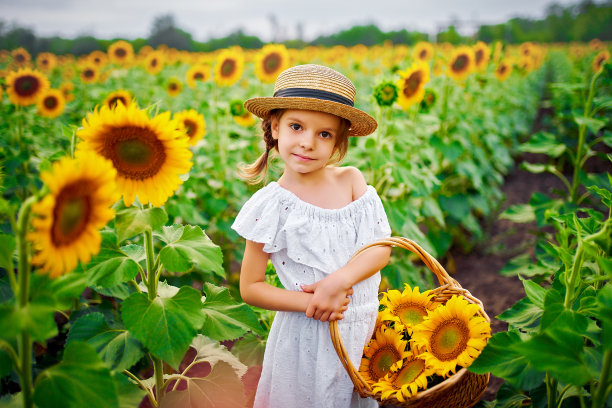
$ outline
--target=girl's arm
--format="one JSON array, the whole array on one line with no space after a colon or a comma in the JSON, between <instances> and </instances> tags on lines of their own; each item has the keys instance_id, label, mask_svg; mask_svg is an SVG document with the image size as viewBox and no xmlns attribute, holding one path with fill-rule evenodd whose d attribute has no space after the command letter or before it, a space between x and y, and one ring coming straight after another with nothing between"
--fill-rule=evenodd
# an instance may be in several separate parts
<instances>
[{"instance_id":1,"label":"girl's arm","mask_svg":"<svg viewBox=\"0 0 612 408\"><path fill-rule=\"evenodd\" d=\"M312 292L313 296L306 309L306 316L322 321L333 320L337 319L336 314L342 307L342 300L346 298L347 293L355 284L368 278L388 264L391 251L391 246L369 248L350 261L343 267L330 274L325 278L311 285L303 286L302 289L306 292Z\"/></svg>"},{"instance_id":2,"label":"girl's arm","mask_svg":"<svg viewBox=\"0 0 612 408\"><path fill-rule=\"evenodd\" d=\"M264 244L247 240L241 268L240 279L240 291L243 301L251 305L269 310L284 311L305 312L311 299L314 294L297 291L291 291L273 286L265 282L265 273L269 255L263 251ZM344 311L349 300L345 296L343 301L338 302L344 305ZM342 306L338 309L342 310Z\"/></svg>"}]
</instances>

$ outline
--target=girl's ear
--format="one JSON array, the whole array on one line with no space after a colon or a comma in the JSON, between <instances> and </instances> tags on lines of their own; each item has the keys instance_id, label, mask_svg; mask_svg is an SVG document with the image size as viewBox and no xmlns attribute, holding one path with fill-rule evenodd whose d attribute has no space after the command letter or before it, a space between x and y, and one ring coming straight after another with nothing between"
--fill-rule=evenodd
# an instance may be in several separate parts
<instances>
[{"instance_id":1,"label":"girl's ear","mask_svg":"<svg viewBox=\"0 0 612 408\"><path fill-rule=\"evenodd\" d=\"M273 139L278 140L279 132L279 120L277 115L271 115L270 120L271 127L271 131Z\"/></svg>"}]
</instances>

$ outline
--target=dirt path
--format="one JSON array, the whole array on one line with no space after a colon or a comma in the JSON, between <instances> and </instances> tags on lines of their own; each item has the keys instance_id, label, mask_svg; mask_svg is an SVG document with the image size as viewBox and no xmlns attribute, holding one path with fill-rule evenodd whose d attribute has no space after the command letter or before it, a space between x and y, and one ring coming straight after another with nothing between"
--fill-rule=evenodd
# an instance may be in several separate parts
<instances>
[{"instance_id":1,"label":"dirt path","mask_svg":"<svg viewBox=\"0 0 612 408\"><path fill-rule=\"evenodd\" d=\"M490 227L489 237L483 245L477 247L467 255L451 250L451 254L454 259L456 270L454 277L462 286L483 302L485 310L491 319L492 332L507 331L507 324L494 318L524 296L523 285L517 277L506 277L498 273L512 257L529 251L533 254L535 238L530 232L536 228L535 223L523 224L517 224L507 220L495 220ZM552 174L532 174L518 168L521 158L517 159L517 167L506 179L502 189L506 198L502 205L501 212L513 204L528 203L533 192L541 192L551 196L553 189L561 189L563 184ZM504 382L500 378L492 377L483 399L493 400L499 387Z\"/></svg>"}]
</instances>

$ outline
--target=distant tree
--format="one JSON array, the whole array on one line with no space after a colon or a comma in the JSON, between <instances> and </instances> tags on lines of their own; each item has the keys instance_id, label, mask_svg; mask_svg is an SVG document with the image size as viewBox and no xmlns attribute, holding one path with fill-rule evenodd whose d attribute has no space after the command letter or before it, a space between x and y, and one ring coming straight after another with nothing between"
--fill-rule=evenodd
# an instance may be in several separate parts
<instances>
[{"instance_id":1,"label":"distant tree","mask_svg":"<svg viewBox=\"0 0 612 408\"><path fill-rule=\"evenodd\" d=\"M450 25L445 31L440 32L436 35L436 39L438 43L447 42L453 44L459 44L468 40L461 36L457 31L454 25Z\"/></svg>"},{"instance_id":2,"label":"distant tree","mask_svg":"<svg viewBox=\"0 0 612 408\"><path fill-rule=\"evenodd\" d=\"M96 50L100 50L101 47L98 41L92 36L80 36L73 40L70 48L69 53L76 55L81 55L88 54Z\"/></svg>"},{"instance_id":3,"label":"distant tree","mask_svg":"<svg viewBox=\"0 0 612 408\"><path fill-rule=\"evenodd\" d=\"M193 44L192 35L176 27L173 15L167 14L155 18L151 32L148 41L149 45L155 48L161 45L165 45L171 48L175 48L181 50L193 50Z\"/></svg>"},{"instance_id":4,"label":"distant tree","mask_svg":"<svg viewBox=\"0 0 612 408\"><path fill-rule=\"evenodd\" d=\"M223 38L214 38L204 43L198 44L197 51L207 52L229 47L235 45L239 46L246 49L255 49L263 47L264 43L259 38L255 36L246 35L240 28L238 30Z\"/></svg>"},{"instance_id":5,"label":"distant tree","mask_svg":"<svg viewBox=\"0 0 612 408\"><path fill-rule=\"evenodd\" d=\"M37 39L32 29L14 26L3 32L0 38L0 48L12 50L21 47L25 48L31 53L35 53Z\"/></svg>"}]
</instances>

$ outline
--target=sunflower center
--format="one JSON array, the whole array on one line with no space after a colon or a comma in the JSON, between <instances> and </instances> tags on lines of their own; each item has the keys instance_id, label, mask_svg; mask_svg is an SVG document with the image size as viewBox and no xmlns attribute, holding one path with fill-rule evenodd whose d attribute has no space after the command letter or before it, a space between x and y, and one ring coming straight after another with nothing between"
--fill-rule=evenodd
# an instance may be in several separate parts
<instances>
[{"instance_id":1,"label":"sunflower center","mask_svg":"<svg viewBox=\"0 0 612 408\"><path fill-rule=\"evenodd\" d=\"M401 386L405 384L409 384L415 381L423 372L425 368L425 364L424 360L420 359L414 359L406 363L398 373L393 382L397 388L401 388Z\"/></svg>"},{"instance_id":2,"label":"sunflower center","mask_svg":"<svg viewBox=\"0 0 612 408\"><path fill-rule=\"evenodd\" d=\"M503 66L500 66L499 71L500 74L504 74L506 72L507 68L505 65L501 65Z\"/></svg>"},{"instance_id":3,"label":"sunflower center","mask_svg":"<svg viewBox=\"0 0 612 408\"><path fill-rule=\"evenodd\" d=\"M34 76L30 75L23 75L16 79L14 87L17 94L21 96L29 96L35 94L38 90L40 83L38 79Z\"/></svg>"},{"instance_id":4,"label":"sunflower center","mask_svg":"<svg viewBox=\"0 0 612 408\"><path fill-rule=\"evenodd\" d=\"M483 51L479 49L475 53L475 60L478 65L483 59L484 57L484 55Z\"/></svg>"},{"instance_id":5,"label":"sunflower center","mask_svg":"<svg viewBox=\"0 0 612 408\"><path fill-rule=\"evenodd\" d=\"M189 137L193 137L195 134L197 130L197 125L194 121L187 119L185 119L183 123L186 131Z\"/></svg>"},{"instance_id":6,"label":"sunflower center","mask_svg":"<svg viewBox=\"0 0 612 408\"><path fill-rule=\"evenodd\" d=\"M92 206L90 195L89 187L91 183L86 180L80 180L79 182L65 186L58 195L56 199L56 203L53 212L53 223L51 231L51 236L53 243L57 246L67 245L78 239L87 226L91 216Z\"/></svg>"},{"instance_id":7,"label":"sunflower center","mask_svg":"<svg viewBox=\"0 0 612 408\"><path fill-rule=\"evenodd\" d=\"M279 54L275 53L271 53L267 55L266 55L263 61L263 67L264 71L266 74L270 74L274 73L278 70L281 63L281 58Z\"/></svg>"},{"instance_id":8,"label":"sunflower center","mask_svg":"<svg viewBox=\"0 0 612 408\"><path fill-rule=\"evenodd\" d=\"M155 59L152 59L151 64L152 67L156 67L158 63L157 59L153 58Z\"/></svg>"},{"instance_id":9,"label":"sunflower center","mask_svg":"<svg viewBox=\"0 0 612 408\"><path fill-rule=\"evenodd\" d=\"M202 80L204 79L204 75L202 73L198 72L194 74L193 77L196 80Z\"/></svg>"},{"instance_id":10,"label":"sunflower center","mask_svg":"<svg viewBox=\"0 0 612 408\"><path fill-rule=\"evenodd\" d=\"M110 108L114 108L120 101L123 105L127 106L127 102L124 97L118 96L111 98L108 103L108 105Z\"/></svg>"},{"instance_id":11,"label":"sunflower center","mask_svg":"<svg viewBox=\"0 0 612 408\"><path fill-rule=\"evenodd\" d=\"M121 58L126 57L127 53L127 51L125 49L121 48L117 48L114 52L114 53L116 56Z\"/></svg>"},{"instance_id":12,"label":"sunflower center","mask_svg":"<svg viewBox=\"0 0 612 408\"><path fill-rule=\"evenodd\" d=\"M404 83L403 92L406 97L410 97L416 93L420 86L422 82L422 78L423 74L420 70L416 70L418 71L413 72L409 77L405 79Z\"/></svg>"},{"instance_id":13,"label":"sunflower center","mask_svg":"<svg viewBox=\"0 0 612 408\"><path fill-rule=\"evenodd\" d=\"M90 69L86 69L83 73L83 76L86 78L93 78L94 76L94 71Z\"/></svg>"},{"instance_id":14,"label":"sunflower center","mask_svg":"<svg viewBox=\"0 0 612 408\"><path fill-rule=\"evenodd\" d=\"M458 357L466 348L469 336L469 330L465 323L457 318L453 318L442 322L436 329L430 339L432 355L433 353L439 360L444 361L452 360Z\"/></svg>"},{"instance_id":15,"label":"sunflower center","mask_svg":"<svg viewBox=\"0 0 612 408\"><path fill-rule=\"evenodd\" d=\"M103 149L103 155L111 160L119 173L126 178L142 180L149 178L158 173L166 159L166 152L163 144L150 129L132 126L113 128L106 137Z\"/></svg>"},{"instance_id":16,"label":"sunflower center","mask_svg":"<svg viewBox=\"0 0 612 408\"><path fill-rule=\"evenodd\" d=\"M423 49L424 50L421 50L419 54L419 58L422 60L424 60L427 56L428 55L427 50Z\"/></svg>"},{"instance_id":17,"label":"sunflower center","mask_svg":"<svg viewBox=\"0 0 612 408\"><path fill-rule=\"evenodd\" d=\"M385 376L390 369L393 364L398 361L401 357L398 352L393 346L389 345L385 345L377 350L371 358L369 366L370 376L373 379L379 379Z\"/></svg>"},{"instance_id":18,"label":"sunflower center","mask_svg":"<svg viewBox=\"0 0 612 408\"><path fill-rule=\"evenodd\" d=\"M461 72L467 68L469 61L468 57L464 54L461 54L454 60L451 66L451 69L455 72Z\"/></svg>"},{"instance_id":19,"label":"sunflower center","mask_svg":"<svg viewBox=\"0 0 612 408\"><path fill-rule=\"evenodd\" d=\"M222 62L221 69L221 73L223 77L227 77L231 76L234 72L236 68L236 62L232 59L226 59Z\"/></svg>"},{"instance_id":20,"label":"sunflower center","mask_svg":"<svg viewBox=\"0 0 612 408\"><path fill-rule=\"evenodd\" d=\"M58 105L58 101L56 97L54 96L49 96L44 98L43 103L46 109L55 109Z\"/></svg>"},{"instance_id":21,"label":"sunflower center","mask_svg":"<svg viewBox=\"0 0 612 408\"><path fill-rule=\"evenodd\" d=\"M427 312L425 308L421 305L410 303L406 304L403 304L394 309L394 313L399 316L403 324L410 325L415 325L421 322L423 318L427 316Z\"/></svg>"},{"instance_id":22,"label":"sunflower center","mask_svg":"<svg viewBox=\"0 0 612 408\"><path fill-rule=\"evenodd\" d=\"M26 62L26 58L24 54L19 53L17 54L16 54L14 58L18 63L22 63Z\"/></svg>"},{"instance_id":23,"label":"sunflower center","mask_svg":"<svg viewBox=\"0 0 612 408\"><path fill-rule=\"evenodd\" d=\"M177 83L173 82L172 81L169 85L169 89L172 91L174 91L178 89L178 87Z\"/></svg>"}]
</instances>

